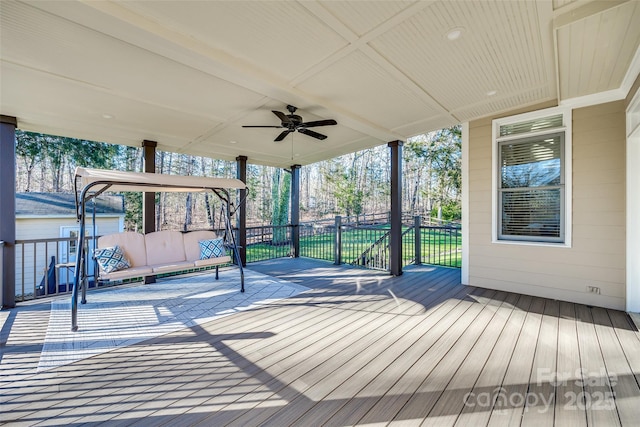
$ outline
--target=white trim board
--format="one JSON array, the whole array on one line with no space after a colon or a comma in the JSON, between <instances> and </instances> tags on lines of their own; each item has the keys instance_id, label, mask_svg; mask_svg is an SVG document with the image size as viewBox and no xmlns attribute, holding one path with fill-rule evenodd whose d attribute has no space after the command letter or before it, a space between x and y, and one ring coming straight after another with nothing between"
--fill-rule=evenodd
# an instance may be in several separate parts
<instances>
[{"instance_id":1,"label":"white trim board","mask_svg":"<svg viewBox=\"0 0 640 427\"><path fill-rule=\"evenodd\" d=\"M462 285L469 285L469 249L470 251L469 238L470 233L469 226L470 223L469 218L470 211L469 202L469 165L470 161L469 156L469 122L463 122L462 126L461 173L462 173L461 204L462 216L461 220L462 232L462 255L461 278Z\"/></svg>"},{"instance_id":2,"label":"white trim board","mask_svg":"<svg viewBox=\"0 0 640 427\"><path fill-rule=\"evenodd\" d=\"M640 313L640 194L638 190L640 186L640 170L638 166L640 162L640 126L630 126L627 130L626 153L626 311ZM628 124L633 124L632 116L640 115L640 91L638 91L629 105L626 114L626 120Z\"/></svg>"}]
</instances>

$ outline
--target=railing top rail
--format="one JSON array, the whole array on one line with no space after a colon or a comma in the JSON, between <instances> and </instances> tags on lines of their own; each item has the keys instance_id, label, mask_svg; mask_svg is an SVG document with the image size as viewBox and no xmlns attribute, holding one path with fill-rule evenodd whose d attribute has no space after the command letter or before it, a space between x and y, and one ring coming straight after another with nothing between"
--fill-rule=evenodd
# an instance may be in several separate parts
<instances>
[{"instance_id":1,"label":"railing top rail","mask_svg":"<svg viewBox=\"0 0 640 427\"><path fill-rule=\"evenodd\" d=\"M247 230L257 230L267 228L275 228L292 227L292 225L290 224L285 224L283 225L264 225L258 226L246 227ZM232 228L235 230L237 230L237 228Z\"/></svg>"},{"instance_id":2,"label":"railing top rail","mask_svg":"<svg viewBox=\"0 0 640 427\"><path fill-rule=\"evenodd\" d=\"M420 228L425 229L461 229L461 225L459 224L448 224L444 225L440 225L436 226L430 225L421 225Z\"/></svg>"},{"instance_id":3,"label":"railing top rail","mask_svg":"<svg viewBox=\"0 0 640 427\"><path fill-rule=\"evenodd\" d=\"M380 231L385 231L389 230L390 227L385 227L389 225L387 224L382 224L377 226L367 225L346 224L342 224L342 229L350 228L351 229L365 230Z\"/></svg>"},{"instance_id":4,"label":"railing top rail","mask_svg":"<svg viewBox=\"0 0 640 427\"><path fill-rule=\"evenodd\" d=\"M22 239L16 240L16 244L21 244L42 243L51 243L62 242L74 240L78 238L69 236L69 237L44 238L30 239ZM86 236L84 240L91 240L95 238L99 238L102 236L98 235L99 236Z\"/></svg>"}]
</instances>

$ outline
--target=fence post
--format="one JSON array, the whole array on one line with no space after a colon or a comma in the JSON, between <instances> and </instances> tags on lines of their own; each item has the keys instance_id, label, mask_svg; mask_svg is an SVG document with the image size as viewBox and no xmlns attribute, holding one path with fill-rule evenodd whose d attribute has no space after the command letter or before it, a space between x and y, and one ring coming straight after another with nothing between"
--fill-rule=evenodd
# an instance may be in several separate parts
<instances>
[{"instance_id":1,"label":"fence post","mask_svg":"<svg viewBox=\"0 0 640 427\"><path fill-rule=\"evenodd\" d=\"M339 266L342 262L342 255L341 232L341 226L342 220L341 216L335 216L335 230L334 253L334 264Z\"/></svg>"},{"instance_id":2,"label":"fence post","mask_svg":"<svg viewBox=\"0 0 640 427\"><path fill-rule=\"evenodd\" d=\"M421 258L421 252L422 254L421 247L421 216L417 215L418 216L414 216L414 221L415 251L415 256L414 265L422 265Z\"/></svg>"}]
</instances>

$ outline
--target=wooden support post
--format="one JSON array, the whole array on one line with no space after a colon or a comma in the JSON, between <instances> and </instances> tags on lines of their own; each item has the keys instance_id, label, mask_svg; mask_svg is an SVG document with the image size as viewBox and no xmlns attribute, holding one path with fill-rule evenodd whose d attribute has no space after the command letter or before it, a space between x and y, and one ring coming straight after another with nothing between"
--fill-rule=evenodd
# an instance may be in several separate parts
<instances>
[{"instance_id":1,"label":"wooden support post","mask_svg":"<svg viewBox=\"0 0 640 427\"><path fill-rule=\"evenodd\" d=\"M146 234L156 231L156 215L155 192L143 192L143 233ZM155 141L143 140L142 145L144 152L144 163L143 161L144 172L149 173L156 173L155 157L156 153L157 142ZM155 276L145 276L145 284L155 283Z\"/></svg>"},{"instance_id":2,"label":"wooden support post","mask_svg":"<svg viewBox=\"0 0 640 427\"><path fill-rule=\"evenodd\" d=\"M0 296L0 307L5 308L15 308L15 242L16 234L15 230L16 216L15 198L16 194L16 171L15 167L16 155L16 136L17 118L1 115L0 120L0 200L2 204L0 211L0 239L3 243L0 262L2 275L0 279L2 283L2 292Z\"/></svg>"},{"instance_id":3,"label":"wooden support post","mask_svg":"<svg viewBox=\"0 0 640 427\"><path fill-rule=\"evenodd\" d=\"M387 143L391 150L391 200L390 223L391 227L390 236L390 271L392 275L397 276L402 275L402 179L402 141L394 141Z\"/></svg>"},{"instance_id":4,"label":"wooden support post","mask_svg":"<svg viewBox=\"0 0 640 427\"><path fill-rule=\"evenodd\" d=\"M243 266L246 266L247 233L246 224L246 204L244 203L239 206L237 214L237 223L238 233L237 237L238 251ZM238 156L236 159L236 177L246 184L247 168L247 164L248 156ZM245 199L247 191L245 190L240 190L240 202Z\"/></svg>"}]
</instances>

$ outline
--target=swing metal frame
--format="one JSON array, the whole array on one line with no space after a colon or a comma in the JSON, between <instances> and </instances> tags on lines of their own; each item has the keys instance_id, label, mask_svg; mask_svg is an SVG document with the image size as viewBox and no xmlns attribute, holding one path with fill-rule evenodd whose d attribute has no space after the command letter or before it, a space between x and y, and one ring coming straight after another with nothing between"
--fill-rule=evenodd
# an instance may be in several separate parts
<instances>
[{"instance_id":1,"label":"swing metal frame","mask_svg":"<svg viewBox=\"0 0 640 427\"><path fill-rule=\"evenodd\" d=\"M107 191L180 192L213 192L222 203L222 214L225 224L225 242L232 251L240 271L241 292L244 292L244 277L243 264L239 254L237 242L231 222L233 216L244 203L246 199L246 185L238 179L179 176L160 174L112 171L96 169L76 168L74 182L76 213L79 226L73 288L71 298L71 331L78 331L78 294L81 289L81 304L87 304L86 296L88 285L88 267L87 250L85 243L87 213L86 204ZM234 206L231 190L245 190L243 197ZM93 220L95 225L95 216Z\"/></svg>"}]
</instances>

